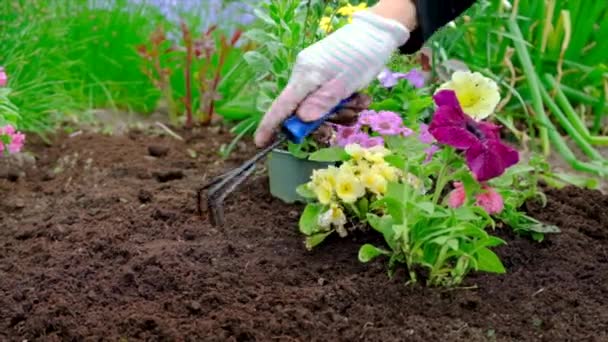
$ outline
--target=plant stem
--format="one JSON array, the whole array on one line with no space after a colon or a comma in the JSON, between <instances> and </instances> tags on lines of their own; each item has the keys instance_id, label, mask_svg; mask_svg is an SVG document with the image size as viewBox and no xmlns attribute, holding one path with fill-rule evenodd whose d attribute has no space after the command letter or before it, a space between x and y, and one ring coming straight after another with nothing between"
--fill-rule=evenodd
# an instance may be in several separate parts
<instances>
[{"instance_id":1,"label":"plant stem","mask_svg":"<svg viewBox=\"0 0 608 342\"><path fill-rule=\"evenodd\" d=\"M545 77L546 81L555 89L556 93L556 100L563 110L568 118L570 122L582 137L588 142L594 145L608 145L608 137L592 136L568 100L566 96L559 86L557 82L551 75L547 74Z\"/></svg>"},{"instance_id":2,"label":"plant stem","mask_svg":"<svg viewBox=\"0 0 608 342\"><path fill-rule=\"evenodd\" d=\"M540 90L543 98L547 106L559 121L562 127L575 142L583 152L589 156L592 160L596 160L600 161L604 159L603 158L598 151L593 148L587 141L584 137L572 124L556 104L545 89L541 86Z\"/></svg>"},{"instance_id":3,"label":"plant stem","mask_svg":"<svg viewBox=\"0 0 608 342\"><path fill-rule=\"evenodd\" d=\"M524 38L515 19L512 17L507 21L509 29L514 37L513 41L516 52L526 75L532 98L532 103L534 111L540 122L540 124L537 128L539 129L543 153L546 156L550 155L549 134L547 122L548 120L542 104L542 100L539 89L541 85L538 79L531 60L530 56L524 43Z\"/></svg>"},{"instance_id":4,"label":"plant stem","mask_svg":"<svg viewBox=\"0 0 608 342\"><path fill-rule=\"evenodd\" d=\"M541 89L542 85L539 80L534 70L529 56L523 42L523 37L517 24L512 17L508 21L509 28L515 39L513 39L518 57L521 63L527 78L533 100L533 105L540 121L540 124L544 126L547 130L548 137L561 156L576 170L594 173L602 175L608 175L608 169L604 167L594 164L581 162L577 159L546 115L542 103Z\"/></svg>"},{"instance_id":5,"label":"plant stem","mask_svg":"<svg viewBox=\"0 0 608 342\"><path fill-rule=\"evenodd\" d=\"M184 23L182 23L182 27L184 44L186 48L186 57L184 71L185 83L185 87L186 95L185 93L184 103L187 115L186 119L185 128L192 128L192 83L191 76L193 56L194 54L193 47L193 43L191 35L188 29Z\"/></svg>"}]
</instances>

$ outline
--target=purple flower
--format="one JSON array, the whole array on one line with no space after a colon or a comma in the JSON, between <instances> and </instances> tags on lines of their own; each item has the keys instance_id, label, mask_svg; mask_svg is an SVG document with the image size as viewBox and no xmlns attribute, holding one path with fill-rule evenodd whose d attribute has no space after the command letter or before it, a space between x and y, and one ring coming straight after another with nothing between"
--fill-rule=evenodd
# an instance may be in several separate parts
<instances>
[{"instance_id":1,"label":"purple flower","mask_svg":"<svg viewBox=\"0 0 608 342\"><path fill-rule=\"evenodd\" d=\"M349 142L349 144L358 144L363 147L366 148L370 148L379 145L383 145L384 141L382 137L371 137L367 134L363 132L361 132L352 136Z\"/></svg>"},{"instance_id":2,"label":"purple flower","mask_svg":"<svg viewBox=\"0 0 608 342\"><path fill-rule=\"evenodd\" d=\"M337 125L333 125L336 130L336 145L343 147L349 144L353 136L359 133L361 133L359 125L347 126L339 125L335 124Z\"/></svg>"},{"instance_id":3,"label":"purple flower","mask_svg":"<svg viewBox=\"0 0 608 342\"><path fill-rule=\"evenodd\" d=\"M519 161L519 156L516 150L502 143L499 136L500 127L486 122L477 122L463 112L454 91L448 90L442 90L434 95L434 101L438 107L428 130L439 143L449 145L459 150L464 150L467 163L477 180L481 182L500 176L506 169Z\"/></svg>"},{"instance_id":4,"label":"purple flower","mask_svg":"<svg viewBox=\"0 0 608 342\"><path fill-rule=\"evenodd\" d=\"M378 76L378 79L383 86L387 88L392 88L397 84L400 79L405 79L409 81L414 87L418 88L422 88L425 82L424 75L419 71L415 69L410 70L408 73L394 73L389 70L385 68Z\"/></svg>"},{"instance_id":5,"label":"purple flower","mask_svg":"<svg viewBox=\"0 0 608 342\"><path fill-rule=\"evenodd\" d=\"M440 150L440 147L434 144L432 145L431 145L423 151L426 153L426 157L424 161L425 164L430 162L431 161L433 156L436 152Z\"/></svg>"},{"instance_id":6,"label":"purple flower","mask_svg":"<svg viewBox=\"0 0 608 342\"><path fill-rule=\"evenodd\" d=\"M387 111L381 111L376 114L365 119L369 122L369 125L373 131L383 135L397 135L402 134L406 136L412 133L410 129L403 126L403 119L397 114L393 112Z\"/></svg>"},{"instance_id":7,"label":"purple flower","mask_svg":"<svg viewBox=\"0 0 608 342\"><path fill-rule=\"evenodd\" d=\"M426 144L430 144L434 142L434 139L432 135L429 131L429 127L428 125L424 123L420 125L419 139L422 143Z\"/></svg>"}]
</instances>

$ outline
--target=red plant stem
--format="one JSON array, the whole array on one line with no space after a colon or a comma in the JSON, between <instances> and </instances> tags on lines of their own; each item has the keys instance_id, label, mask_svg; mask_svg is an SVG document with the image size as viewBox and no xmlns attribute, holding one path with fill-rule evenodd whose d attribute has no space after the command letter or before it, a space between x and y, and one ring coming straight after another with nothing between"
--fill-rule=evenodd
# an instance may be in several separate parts
<instances>
[{"instance_id":1,"label":"red plant stem","mask_svg":"<svg viewBox=\"0 0 608 342\"><path fill-rule=\"evenodd\" d=\"M184 44L186 48L186 59L184 71L186 93L185 96L184 103L186 110L186 119L185 128L192 128L192 84L191 75L192 63L194 54L193 41L189 31L184 23L182 23L182 28Z\"/></svg>"},{"instance_id":2,"label":"red plant stem","mask_svg":"<svg viewBox=\"0 0 608 342\"><path fill-rule=\"evenodd\" d=\"M229 51L233 48L239 39L242 33L239 29L233 35L230 42L230 45L227 43L225 37L222 37L221 44L220 54L218 63L211 88L212 95L214 96L216 93L219 85L221 74L222 69ZM209 107L206 115L207 123L210 122L214 112L215 103L215 99L213 96L210 101Z\"/></svg>"}]
</instances>

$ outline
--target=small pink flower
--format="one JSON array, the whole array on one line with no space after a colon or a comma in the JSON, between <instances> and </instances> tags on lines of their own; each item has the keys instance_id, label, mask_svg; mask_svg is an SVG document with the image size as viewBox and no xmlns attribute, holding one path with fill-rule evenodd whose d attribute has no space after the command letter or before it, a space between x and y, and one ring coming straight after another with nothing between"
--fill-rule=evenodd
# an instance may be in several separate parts
<instances>
[{"instance_id":1,"label":"small pink flower","mask_svg":"<svg viewBox=\"0 0 608 342\"><path fill-rule=\"evenodd\" d=\"M11 136L15 133L15 128L11 125L10 124L3 127L0 127L0 134L5 134Z\"/></svg>"},{"instance_id":2,"label":"small pink flower","mask_svg":"<svg viewBox=\"0 0 608 342\"><path fill-rule=\"evenodd\" d=\"M8 148L10 153L18 153L22 148L25 142L25 134L21 133L16 133L12 135L10 144L9 144Z\"/></svg>"},{"instance_id":3,"label":"small pink flower","mask_svg":"<svg viewBox=\"0 0 608 342\"><path fill-rule=\"evenodd\" d=\"M3 87L7 85L8 81L8 77L3 67L0 67L0 87Z\"/></svg>"},{"instance_id":4,"label":"small pink flower","mask_svg":"<svg viewBox=\"0 0 608 342\"><path fill-rule=\"evenodd\" d=\"M449 194L448 199L448 206L452 208L458 208L462 206L466 201L466 193L463 184L460 182L454 182L454 185L453 183L455 189Z\"/></svg>"},{"instance_id":5,"label":"small pink flower","mask_svg":"<svg viewBox=\"0 0 608 342\"><path fill-rule=\"evenodd\" d=\"M494 189L488 186L484 185L483 188L485 192L476 195L476 205L482 207L487 213L491 215L500 213L504 207L504 202L502 196Z\"/></svg>"}]
</instances>

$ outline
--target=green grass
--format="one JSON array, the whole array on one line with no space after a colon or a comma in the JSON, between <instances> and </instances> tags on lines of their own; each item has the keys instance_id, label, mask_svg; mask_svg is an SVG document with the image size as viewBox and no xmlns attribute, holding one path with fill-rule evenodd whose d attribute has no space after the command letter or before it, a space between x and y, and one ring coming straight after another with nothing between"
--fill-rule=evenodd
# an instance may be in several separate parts
<instances>
[{"instance_id":1,"label":"green grass","mask_svg":"<svg viewBox=\"0 0 608 342\"><path fill-rule=\"evenodd\" d=\"M94 10L87 7L87 1L37 0L11 0L0 5L0 65L4 66L9 76L9 85L13 90L11 100L22 110L19 128L28 132L44 133L53 130L60 121L70 119L80 120L84 109L96 107L110 107L145 112L153 109L158 97L157 92L139 70L139 58L134 47L146 39L155 24L163 20L160 14L142 6L126 11L126 0L118 0L114 7Z\"/></svg>"}]
</instances>

